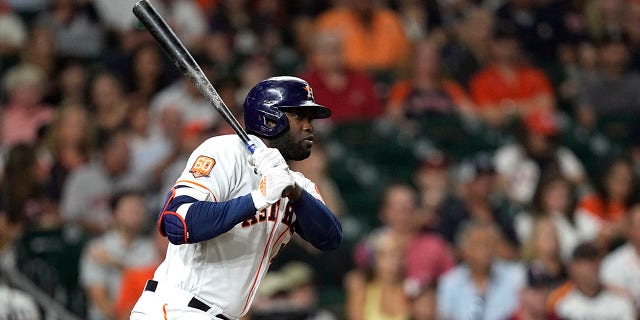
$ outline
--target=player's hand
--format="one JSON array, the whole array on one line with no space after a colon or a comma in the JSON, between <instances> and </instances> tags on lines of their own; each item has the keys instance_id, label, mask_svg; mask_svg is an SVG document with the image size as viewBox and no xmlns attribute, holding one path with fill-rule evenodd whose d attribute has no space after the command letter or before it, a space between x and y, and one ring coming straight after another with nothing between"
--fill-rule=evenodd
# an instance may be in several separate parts
<instances>
[{"instance_id":1,"label":"player's hand","mask_svg":"<svg viewBox=\"0 0 640 320\"><path fill-rule=\"evenodd\" d=\"M250 161L253 165L258 173L258 174L262 175L270 169L273 168L277 168L288 169L288 166L285 160L282 156L280 152L275 148L257 148L251 157Z\"/></svg>"},{"instance_id":2,"label":"player's hand","mask_svg":"<svg viewBox=\"0 0 640 320\"><path fill-rule=\"evenodd\" d=\"M252 198L255 206L257 210L261 210L278 201L283 197L283 192L285 189L293 187L295 185L295 181L289 173L288 168L274 167L267 170L262 176L258 189L251 192Z\"/></svg>"}]
</instances>

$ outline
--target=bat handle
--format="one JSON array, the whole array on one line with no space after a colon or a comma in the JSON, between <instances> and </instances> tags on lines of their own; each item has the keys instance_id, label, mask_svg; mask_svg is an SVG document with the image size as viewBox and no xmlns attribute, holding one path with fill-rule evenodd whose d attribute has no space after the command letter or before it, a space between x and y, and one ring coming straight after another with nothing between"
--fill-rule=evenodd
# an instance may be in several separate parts
<instances>
[{"instance_id":1,"label":"bat handle","mask_svg":"<svg viewBox=\"0 0 640 320\"><path fill-rule=\"evenodd\" d=\"M246 143L245 144L250 153L253 154L255 151L257 146L256 145L253 141L249 140L244 142Z\"/></svg>"}]
</instances>

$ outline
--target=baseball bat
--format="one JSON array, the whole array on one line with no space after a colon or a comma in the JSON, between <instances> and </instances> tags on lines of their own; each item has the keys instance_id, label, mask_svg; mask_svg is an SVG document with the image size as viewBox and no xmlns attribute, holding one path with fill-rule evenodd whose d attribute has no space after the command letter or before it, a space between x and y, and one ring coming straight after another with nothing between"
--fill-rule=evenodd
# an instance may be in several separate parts
<instances>
[{"instance_id":1,"label":"baseball bat","mask_svg":"<svg viewBox=\"0 0 640 320\"><path fill-rule=\"evenodd\" d=\"M212 104L243 142L246 146L250 153L254 152L256 147L255 143L250 140L246 132L241 126L219 95L198 64L173 31L162 17L158 13L148 0L140 0L132 8L134 14L146 28L159 44L165 53L175 65L197 88L204 97Z\"/></svg>"}]
</instances>

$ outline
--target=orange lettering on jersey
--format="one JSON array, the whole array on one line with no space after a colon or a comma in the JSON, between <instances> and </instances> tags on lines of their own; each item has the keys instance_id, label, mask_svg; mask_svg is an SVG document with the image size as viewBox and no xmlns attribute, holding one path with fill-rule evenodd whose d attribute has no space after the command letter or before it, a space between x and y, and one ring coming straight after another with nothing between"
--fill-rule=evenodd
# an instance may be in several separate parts
<instances>
[{"instance_id":1,"label":"orange lettering on jersey","mask_svg":"<svg viewBox=\"0 0 640 320\"><path fill-rule=\"evenodd\" d=\"M189 172L196 178L204 177L208 177L216 162L213 158L201 155L196 159Z\"/></svg>"}]
</instances>

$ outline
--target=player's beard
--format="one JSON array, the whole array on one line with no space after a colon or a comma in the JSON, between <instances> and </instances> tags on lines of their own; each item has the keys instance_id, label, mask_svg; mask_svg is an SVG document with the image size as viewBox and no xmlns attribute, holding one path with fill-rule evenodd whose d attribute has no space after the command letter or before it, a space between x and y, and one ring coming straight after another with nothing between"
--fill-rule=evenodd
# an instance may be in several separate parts
<instances>
[{"instance_id":1,"label":"player's beard","mask_svg":"<svg viewBox=\"0 0 640 320\"><path fill-rule=\"evenodd\" d=\"M305 146L304 140L298 141L293 137L290 130L273 139L269 140L269 147L276 148L279 150L285 160L301 161L309 157L311 153L311 148Z\"/></svg>"}]
</instances>

